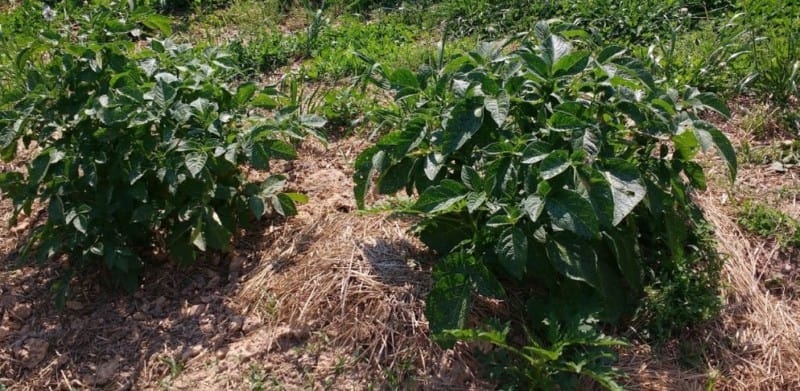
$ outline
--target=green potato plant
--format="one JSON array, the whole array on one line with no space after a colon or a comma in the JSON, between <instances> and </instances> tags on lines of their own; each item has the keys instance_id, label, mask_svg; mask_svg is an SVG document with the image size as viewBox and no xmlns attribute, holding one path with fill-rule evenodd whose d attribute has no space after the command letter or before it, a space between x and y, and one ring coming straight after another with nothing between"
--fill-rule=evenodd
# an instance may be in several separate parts
<instances>
[{"instance_id":1,"label":"green potato plant","mask_svg":"<svg viewBox=\"0 0 800 391\"><path fill-rule=\"evenodd\" d=\"M13 160L21 146L35 152L25 170L0 173L0 194L14 201L13 225L21 212L30 215L37 200L47 211L45 223L36 227L20 255L23 260L33 258L40 262L64 254L70 265L57 287L63 301L71 276L101 271L116 285L135 290L144 267L160 253L185 264L196 260L199 254L208 250L227 251L239 227L268 215L290 216L296 212L296 203L306 201L305 195L283 191L286 179L276 173L259 182L247 179L244 167L268 170L272 161L294 159L296 155L292 142L305 136L307 130L325 125L320 118L301 115L297 106L279 107L286 99L274 89L260 89L252 82L232 87L226 83L234 68L227 53L210 49L201 51L166 40L151 39L145 48L129 40L77 44L70 36L50 29L20 53L14 65L17 81L0 108L0 153L5 161ZM259 107L275 112L271 118L260 118L247 111Z\"/></svg>"},{"instance_id":2,"label":"green potato plant","mask_svg":"<svg viewBox=\"0 0 800 391\"><path fill-rule=\"evenodd\" d=\"M357 157L354 190L359 207L363 208L371 186L383 195L404 191L418 198L408 212L420 216L415 231L423 242L442 256L434 267L432 292L428 295L427 314L433 334L442 335L449 330L464 329L474 294L503 299L510 288L527 299L559 298L569 309L592 304L602 321L612 324L631 317L645 296L645 287L676 265L702 262L702 243L695 229L703 221L690 198L691 189L704 189L707 183L701 166L694 160L700 150L717 150L728 166L731 180L736 176L736 157L730 142L720 131L699 116L707 109L728 116L728 109L716 96L688 88L684 92L659 87L643 63L627 55L625 47L611 46L595 51L584 50L585 43L564 37L584 35L562 27L558 35L544 22L537 24L530 40L524 36L480 45L476 51L440 61L438 69L425 68L416 73L404 68L392 70L375 63L367 80L395 92L395 110L383 117L394 129Z\"/></svg>"}]
</instances>

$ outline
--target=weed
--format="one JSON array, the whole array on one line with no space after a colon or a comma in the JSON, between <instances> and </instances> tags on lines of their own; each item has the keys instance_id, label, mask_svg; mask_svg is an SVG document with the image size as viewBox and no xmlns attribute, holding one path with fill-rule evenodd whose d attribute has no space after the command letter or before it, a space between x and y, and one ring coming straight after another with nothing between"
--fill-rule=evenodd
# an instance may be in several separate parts
<instances>
[{"instance_id":1,"label":"weed","mask_svg":"<svg viewBox=\"0 0 800 391\"><path fill-rule=\"evenodd\" d=\"M743 228L752 233L761 237L775 240L780 247L786 247L791 246L796 247L800 246L800 223L790 216L777 209L766 204L751 200L746 200L737 213L737 221Z\"/></svg>"}]
</instances>

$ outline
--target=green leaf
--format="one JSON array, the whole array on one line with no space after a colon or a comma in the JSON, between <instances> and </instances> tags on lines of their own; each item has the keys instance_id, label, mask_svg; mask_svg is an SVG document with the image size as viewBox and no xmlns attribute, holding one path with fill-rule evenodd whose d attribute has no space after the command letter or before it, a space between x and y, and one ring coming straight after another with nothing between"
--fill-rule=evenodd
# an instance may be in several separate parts
<instances>
[{"instance_id":1,"label":"green leaf","mask_svg":"<svg viewBox=\"0 0 800 391\"><path fill-rule=\"evenodd\" d=\"M458 182L452 180L446 179L438 185L427 188L420 196L414 207L417 210L428 213L435 213L444 211L449 209L457 203L465 198L467 190L465 186Z\"/></svg>"},{"instance_id":2,"label":"green leaf","mask_svg":"<svg viewBox=\"0 0 800 391\"><path fill-rule=\"evenodd\" d=\"M297 159L297 154L294 147L291 144L281 140L265 140L264 142L265 148L270 158L277 159L289 160L293 160Z\"/></svg>"},{"instance_id":3,"label":"green leaf","mask_svg":"<svg viewBox=\"0 0 800 391\"><path fill-rule=\"evenodd\" d=\"M526 213L529 218L531 222L536 223L543 211L545 206L545 201L540 197L534 194L527 196L521 203L522 210Z\"/></svg>"},{"instance_id":4,"label":"green leaf","mask_svg":"<svg viewBox=\"0 0 800 391\"><path fill-rule=\"evenodd\" d=\"M404 88L411 88L417 90L420 88L419 82L417 78L413 72L409 70L404 68L400 68L391 74L390 81L394 86Z\"/></svg>"},{"instance_id":5,"label":"green leaf","mask_svg":"<svg viewBox=\"0 0 800 391\"><path fill-rule=\"evenodd\" d=\"M289 196L282 193L272 198L272 205L276 212L285 217L293 216L297 214L297 209L293 199Z\"/></svg>"},{"instance_id":6,"label":"green leaf","mask_svg":"<svg viewBox=\"0 0 800 391\"><path fill-rule=\"evenodd\" d=\"M673 144L678 158L685 161L691 161L700 149L700 145L693 132L686 131L672 137Z\"/></svg>"},{"instance_id":7,"label":"green leaf","mask_svg":"<svg viewBox=\"0 0 800 391\"><path fill-rule=\"evenodd\" d=\"M266 212L266 206L264 201L261 197L253 195L248 198L248 205L251 212L252 212L256 219L263 217Z\"/></svg>"},{"instance_id":8,"label":"green leaf","mask_svg":"<svg viewBox=\"0 0 800 391\"><path fill-rule=\"evenodd\" d=\"M481 191L484 186L483 180L478 172L473 168L467 165L463 165L461 171L461 179L464 185L469 189L475 191Z\"/></svg>"},{"instance_id":9,"label":"green leaf","mask_svg":"<svg viewBox=\"0 0 800 391\"><path fill-rule=\"evenodd\" d=\"M402 189L410 182L412 170L415 162L409 158L405 158L398 163L391 166L382 174L378 180L378 192L381 194L393 194Z\"/></svg>"},{"instance_id":10,"label":"green leaf","mask_svg":"<svg viewBox=\"0 0 800 391\"><path fill-rule=\"evenodd\" d=\"M185 156L185 165L193 177L197 177L199 173L203 170L206 164L208 157L206 153L202 152L191 152Z\"/></svg>"},{"instance_id":11,"label":"green leaf","mask_svg":"<svg viewBox=\"0 0 800 391\"><path fill-rule=\"evenodd\" d=\"M706 190L707 186L707 183L703 168L698 164L694 162L685 162L684 165L684 171L686 175L690 181L691 185L700 190Z\"/></svg>"},{"instance_id":12,"label":"green leaf","mask_svg":"<svg viewBox=\"0 0 800 391\"><path fill-rule=\"evenodd\" d=\"M558 59L558 60L553 66L553 76L559 77L573 75L581 72L586 69L589 59L589 52L583 51L579 51L570 53Z\"/></svg>"},{"instance_id":13,"label":"green leaf","mask_svg":"<svg viewBox=\"0 0 800 391\"><path fill-rule=\"evenodd\" d=\"M522 163L527 164L534 164L539 162L547 158L550 153L553 149L551 145L540 141L536 141L527 145L523 151L522 158Z\"/></svg>"},{"instance_id":14,"label":"green leaf","mask_svg":"<svg viewBox=\"0 0 800 391\"><path fill-rule=\"evenodd\" d=\"M603 174L610 185L614 202L614 215L612 224L617 225L643 200L647 192L638 170L632 163L617 159L607 162Z\"/></svg>"},{"instance_id":15,"label":"green leaf","mask_svg":"<svg viewBox=\"0 0 800 391\"><path fill-rule=\"evenodd\" d=\"M75 229L79 231L81 233L85 235L87 234L88 222L86 215L82 214L78 214L73 220L72 218L72 223Z\"/></svg>"},{"instance_id":16,"label":"green leaf","mask_svg":"<svg viewBox=\"0 0 800 391\"><path fill-rule=\"evenodd\" d=\"M132 213L131 221L132 223L147 222L151 221L154 216L156 212L155 208L149 204L144 204L136 208Z\"/></svg>"},{"instance_id":17,"label":"green leaf","mask_svg":"<svg viewBox=\"0 0 800 391\"><path fill-rule=\"evenodd\" d=\"M539 169L541 177L545 180L551 179L566 171L570 166L569 155L566 150L556 150L547 155L541 162Z\"/></svg>"},{"instance_id":18,"label":"green leaf","mask_svg":"<svg viewBox=\"0 0 800 391\"><path fill-rule=\"evenodd\" d=\"M232 234L224 225L216 211L210 208L209 207L204 215L203 234L207 243L208 247L218 250L225 250L229 247Z\"/></svg>"},{"instance_id":19,"label":"green leaf","mask_svg":"<svg viewBox=\"0 0 800 391\"><path fill-rule=\"evenodd\" d=\"M496 248L501 266L512 276L518 280L522 279L524 275L526 267L528 255L528 242L525 233L519 228L514 227L506 229L501 235Z\"/></svg>"},{"instance_id":20,"label":"green leaf","mask_svg":"<svg viewBox=\"0 0 800 391\"><path fill-rule=\"evenodd\" d=\"M256 90L256 84L253 82L247 82L240 85L237 89L235 96L235 102L238 107L244 106L254 95Z\"/></svg>"},{"instance_id":21,"label":"green leaf","mask_svg":"<svg viewBox=\"0 0 800 391\"><path fill-rule=\"evenodd\" d=\"M710 93L700 93L694 97L701 102L707 107L726 117L726 118L730 118L731 114L729 109L723 100L720 99L716 94Z\"/></svg>"},{"instance_id":22,"label":"green leaf","mask_svg":"<svg viewBox=\"0 0 800 391\"><path fill-rule=\"evenodd\" d=\"M198 218L196 225L192 229L190 236L190 241L195 247L201 251L205 252L207 248L206 245L206 240L204 235L203 226L203 220Z\"/></svg>"},{"instance_id":23,"label":"green leaf","mask_svg":"<svg viewBox=\"0 0 800 391\"><path fill-rule=\"evenodd\" d=\"M546 209L554 227L572 232L584 238L593 238L598 236L599 232L598 220L591 203L572 190L562 189L557 189L550 192L546 199Z\"/></svg>"},{"instance_id":24,"label":"green leaf","mask_svg":"<svg viewBox=\"0 0 800 391\"><path fill-rule=\"evenodd\" d=\"M463 101L457 104L452 110L445 126L443 138L443 153L449 155L463 147L480 128L483 120L483 109L475 107Z\"/></svg>"},{"instance_id":25,"label":"green leaf","mask_svg":"<svg viewBox=\"0 0 800 391\"><path fill-rule=\"evenodd\" d=\"M727 164L729 173L729 180L734 183L737 173L737 161L736 154L730 142L726 136L710 123L698 120L693 122L692 129L703 150L708 151L714 146Z\"/></svg>"},{"instance_id":26,"label":"green leaf","mask_svg":"<svg viewBox=\"0 0 800 391\"><path fill-rule=\"evenodd\" d=\"M358 155L355 162L354 185L354 193L357 206L359 209L363 209L365 205L365 199L372 173L375 168L380 168L383 164L383 160L385 156L384 152L380 150L378 146L373 146L368 148Z\"/></svg>"},{"instance_id":27,"label":"green leaf","mask_svg":"<svg viewBox=\"0 0 800 391\"><path fill-rule=\"evenodd\" d=\"M598 288L600 285L597 267L597 255L592 247L582 240L571 235L553 235L551 240L546 244L546 250L548 258L555 269L568 278L586 283L593 287Z\"/></svg>"},{"instance_id":28,"label":"green leaf","mask_svg":"<svg viewBox=\"0 0 800 391\"><path fill-rule=\"evenodd\" d=\"M266 143L257 143L252 144L248 153L250 162L254 168L264 170L268 170L270 166L269 163L270 158L270 154L267 150L267 146Z\"/></svg>"},{"instance_id":29,"label":"green leaf","mask_svg":"<svg viewBox=\"0 0 800 391\"><path fill-rule=\"evenodd\" d=\"M502 91L495 97L486 96L484 100L484 108L488 111L499 128L503 126L508 116L510 108L510 96L504 91Z\"/></svg>"},{"instance_id":30,"label":"green leaf","mask_svg":"<svg viewBox=\"0 0 800 391\"><path fill-rule=\"evenodd\" d=\"M553 74L555 65L572 52L572 45L562 37L555 35L550 35L542 41L540 46L541 50L542 58L550 70L549 74Z\"/></svg>"},{"instance_id":31,"label":"green leaf","mask_svg":"<svg viewBox=\"0 0 800 391\"><path fill-rule=\"evenodd\" d=\"M620 271L627 282L636 292L642 292L643 272L641 261L641 257L636 250L636 232L629 228L622 228L620 229L613 229L605 231L604 235L613 253Z\"/></svg>"},{"instance_id":32,"label":"green leaf","mask_svg":"<svg viewBox=\"0 0 800 391\"><path fill-rule=\"evenodd\" d=\"M462 259L470 256L457 251L436 263L433 273L433 285L427 297L426 314L430 324L430 329L433 334L438 334L446 330L463 328L471 305L472 283L468 275L463 273L463 264L469 261Z\"/></svg>"},{"instance_id":33,"label":"green leaf","mask_svg":"<svg viewBox=\"0 0 800 391\"><path fill-rule=\"evenodd\" d=\"M153 30L159 31L163 36L168 36L172 35L171 22L170 18L159 14L154 13L148 15L144 18L141 21L143 25Z\"/></svg>"}]
</instances>

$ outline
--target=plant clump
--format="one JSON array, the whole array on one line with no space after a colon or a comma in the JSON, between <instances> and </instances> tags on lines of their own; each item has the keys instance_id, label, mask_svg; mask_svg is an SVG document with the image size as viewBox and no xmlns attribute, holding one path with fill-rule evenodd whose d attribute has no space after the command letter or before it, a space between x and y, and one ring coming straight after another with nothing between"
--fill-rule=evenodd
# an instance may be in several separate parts
<instances>
[{"instance_id":1,"label":"plant clump","mask_svg":"<svg viewBox=\"0 0 800 391\"><path fill-rule=\"evenodd\" d=\"M415 231L423 242L442 256L433 267L433 287L426 306L432 332L446 345L458 339L487 341L497 346L514 365L497 378L501 383L550 388L557 385L571 389L585 376L609 388L618 388L609 367L610 347L623 342L602 334L602 329L659 318L659 305L646 306L648 293L657 290L662 294L653 296L670 303L695 300L694 293L718 303L717 291L704 273L719 269L701 267L706 262L716 262L706 237L704 219L690 197L692 190L706 188L706 177L696 158L700 151L717 150L727 164L731 180L736 176L736 157L730 142L719 130L699 116L708 109L729 116L728 109L715 95L688 88L680 91L660 86L642 63L629 55L623 46L594 47L580 38L586 35L569 27L539 22L531 34L479 45L476 51L446 60L441 52L437 68L423 68L418 72L375 65L365 79L395 92L394 111L385 115L384 122L394 128L356 159L355 194L360 207L364 207L370 186L389 196L402 190L418 197L412 206L397 210L419 216ZM522 310L519 318L468 328L468 315L475 296L505 299ZM659 324L659 330L680 328L709 313L698 309L668 325ZM703 281L683 285L670 279ZM515 342L515 334L524 334L524 343Z\"/></svg>"}]
</instances>

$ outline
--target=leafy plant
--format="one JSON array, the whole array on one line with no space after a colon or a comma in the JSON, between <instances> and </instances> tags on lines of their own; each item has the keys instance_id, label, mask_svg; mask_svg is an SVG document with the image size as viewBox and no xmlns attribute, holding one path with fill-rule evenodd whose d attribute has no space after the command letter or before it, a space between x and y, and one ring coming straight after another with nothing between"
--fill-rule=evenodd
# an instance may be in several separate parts
<instances>
[{"instance_id":1,"label":"leafy plant","mask_svg":"<svg viewBox=\"0 0 800 391\"><path fill-rule=\"evenodd\" d=\"M614 380L621 375L608 365L616 358L612 348L616 346L626 346L625 342L602 334L596 330L597 319L592 317L582 318L573 316L566 320L560 320L556 315L551 313L544 317L537 326L542 329L543 341L535 335L527 335L527 343L519 349L509 342L510 328L508 324L502 327L490 324L487 330L453 330L445 332L446 335L465 341L489 343L499 349L488 352L490 377L503 389L579 389L581 377L588 377L609 390L623 390Z\"/></svg>"},{"instance_id":2,"label":"leafy plant","mask_svg":"<svg viewBox=\"0 0 800 391\"><path fill-rule=\"evenodd\" d=\"M396 128L356 158L355 193L359 207L363 207L373 178L379 194L392 194L402 190L419 197L409 212L419 215L416 232L425 244L443 255L434 267L433 286L428 298L427 315L434 333L465 327L472 294L503 298L508 288L532 298L565 295L574 303L597 302L600 320L613 323L630 316L644 298L644 291L669 265L704 262L694 257L702 243L695 228L703 220L689 198L690 190L707 186L702 167L694 161L698 151L716 149L728 165L731 180L736 176L736 154L724 134L698 116L709 109L728 116L728 108L713 95L688 88L683 92L659 87L642 63L626 55L626 49L614 45L595 52L577 49L583 44L552 32L548 23L537 23L531 42L520 36L510 40L481 44L475 52L458 56L434 70L391 69L375 64L372 82L395 91L396 114L386 117ZM559 31L570 36L582 35L563 28Z\"/></svg>"},{"instance_id":3,"label":"leafy plant","mask_svg":"<svg viewBox=\"0 0 800 391\"><path fill-rule=\"evenodd\" d=\"M247 116L245 110L252 105L274 109L283 98L274 90L259 91L253 82L230 88L224 80L231 68L229 55L210 49L200 52L167 40L151 40L150 47L135 52L133 42L118 41L80 46L67 37L48 31L17 58L15 71L25 83L18 84L12 98L0 108L0 152L4 160L14 159L20 143L37 152L25 171L0 173L0 191L14 201L12 225L20 213L30 214L36 200L47 208L47 222L36 228L23 250L22 260L31 255L40 262L63 253L71 266L57 286L60 301L66 295L71 274L102 271L117 285L134 290L146 262L166 252L174 261L191 262L206 250L227 251L238 227L271 213L286 216L296 213L295 203L306 201L302 194L282 192L286 179L276 174L259 183L247 180L241 167L246 164L262 170L269 168L271 159L293 159L296 155L290 140L304 137L308 126L320 126L320 120L301 116L297 107L286 107L270 119Z\"/></svg>"},{"instance_id":4,"label":"leafy plant","mask_svg":"<svg viewBox=\"0 0 800 391\"><path fill-rule=\"evenodd\" d=\"M790 246L795 246L800 247L800 223L790 216L771 206L758 202L750 200L746 200L738 212L737 221L740 225L748 231L759 236L775 240L781 247Z\"/></svg>"}]
</instances>

